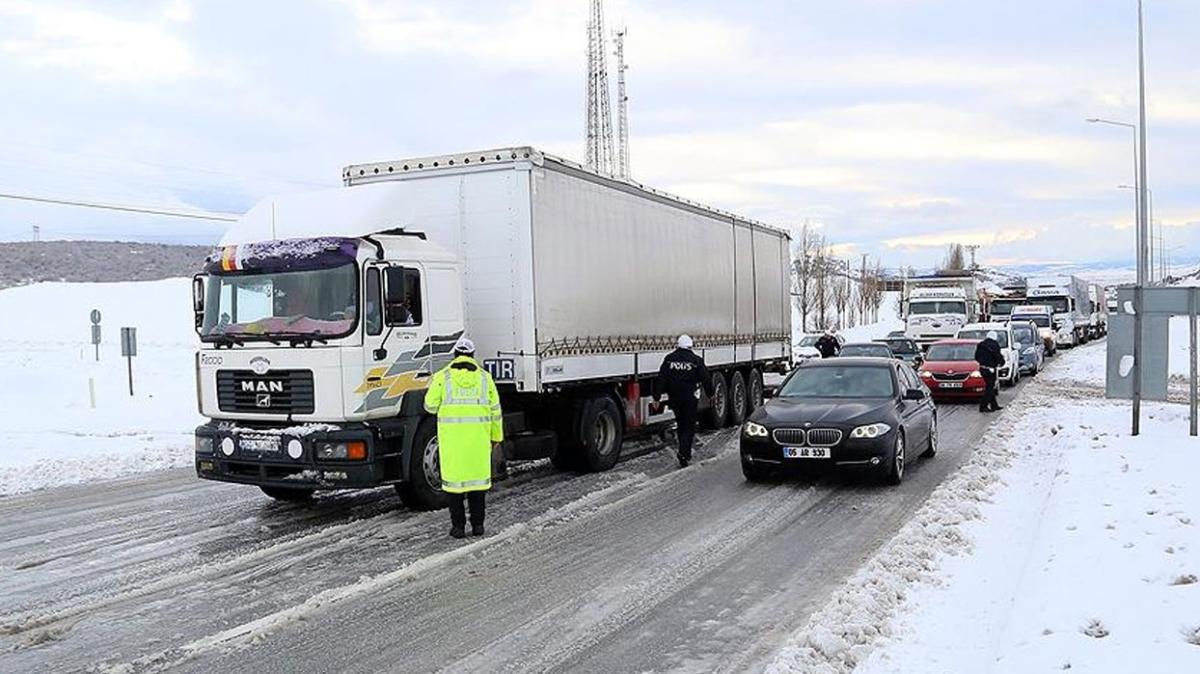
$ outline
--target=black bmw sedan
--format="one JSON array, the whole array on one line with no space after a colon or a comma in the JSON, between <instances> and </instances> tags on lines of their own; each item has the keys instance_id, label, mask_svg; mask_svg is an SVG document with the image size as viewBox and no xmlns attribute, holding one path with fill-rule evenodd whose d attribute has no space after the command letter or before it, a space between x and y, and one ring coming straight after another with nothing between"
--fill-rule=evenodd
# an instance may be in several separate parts
<instances>
[{"instance_id":1,"label":"black bmw sedan","mask_svg":"<svg viewBox=\"0 0 1200 674\"><path fill-rule=\"evenodd\" d=\"M838 358L803 362L785 379L776 396L752 414L742 427L740 447L743 472L749 481L760 481L785 468L801 472L823 467L860 467L871 471L890 484L900 484L906 463L916 456L933 456L937 449L937 418L934 404L928 390L907 363L881 358Z\"/></svg>"}]
</instances>

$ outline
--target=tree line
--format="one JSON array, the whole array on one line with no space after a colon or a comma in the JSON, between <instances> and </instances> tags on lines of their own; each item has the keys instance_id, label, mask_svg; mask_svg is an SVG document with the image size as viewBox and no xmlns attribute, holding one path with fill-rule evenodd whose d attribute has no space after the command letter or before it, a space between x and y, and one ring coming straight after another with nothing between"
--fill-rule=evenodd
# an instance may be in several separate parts
<instances>
[{"instance_id":1,"label":"tree line","mask_svg":"<svg viewBox=\"0 0 1200 674\"><path fill-rule=\"evenodd\" d=\"M792 296L804 332L848 328L859 324L877 322L884 292L884 275L881 261L877 259L869 263L866 254L857 263L838 257L823 234L806 222L801 226L799 238L795 245L792 275Z\"/></svg>"}]
</instances>

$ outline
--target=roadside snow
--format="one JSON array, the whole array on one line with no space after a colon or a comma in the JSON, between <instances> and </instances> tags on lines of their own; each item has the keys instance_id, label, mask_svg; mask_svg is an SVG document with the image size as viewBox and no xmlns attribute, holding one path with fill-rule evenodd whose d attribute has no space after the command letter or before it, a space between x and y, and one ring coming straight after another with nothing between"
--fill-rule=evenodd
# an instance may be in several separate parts
<instances>
[{"instance_id":1,"label":"roadside snow","mask_svg":"<svg viewBox=\"0 0 1200 674\"><path fill-rule=\"evenodd\" d=\"M1062 366L1051 369L1047 373L1049 379L1066 383L1071 382L1088 382L1104 388L1106 365L1103 349L1099 349L1101 357L1077 358L1064 359ZM1188 376L1189 370L1189 339L1188 318L1184 316L1172 317L1169 326L1169 360L1168 371L1172 378L1180 384L1179 378Z\"/></svg>"},{"instance_id":2,"label":"roadside snow","mask_svg":"<svg viewBox=\"0 0 1200 674\"><path fill-rule=\"evenodd\" d=\"M49 283L0 290L0 316L4 316L6 328L0 335L0 496L150 470L192 465L192 429L201 422L195 406L194 351L189 279L174 279L154 282L81 284ZM120 326L137 327L138 355L133 360L135 396L129 396L125 358L120 357ZM89 312L94 308L101 310L103 335L100 362L96 363L90 336ZM95 382L96 408L90 408L88 378Z\"/></svg>"},{"instance_id":3,"label":"roadside snow","mask_svg":"<svg viewBox=\"0 0 1200 674\"><path fill-rule=\"evenodd\" d=\"M1140 438L1128 437L1128 404L1062 395L1069 389L1041 377L1008 409L966 465L932 495L911 521L818 612L779 655L768 672L1019 672L1075 670L1089 672L1200 671L1200 532L1200 441L1188 438L1185 405L1147 404ZM1089 372L1081 361L1104 361L1104 349L1101 345L1066 352L1046 374Z\"/></svg>"}]
</instances>

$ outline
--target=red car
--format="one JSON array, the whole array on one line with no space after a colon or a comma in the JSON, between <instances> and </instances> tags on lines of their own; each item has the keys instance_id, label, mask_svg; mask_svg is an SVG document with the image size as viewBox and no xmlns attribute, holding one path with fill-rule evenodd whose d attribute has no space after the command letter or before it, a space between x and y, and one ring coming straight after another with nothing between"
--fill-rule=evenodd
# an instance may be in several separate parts
<instances>
[{"instance_id":1,"label":"red car","mask_svg":"<svg viewBox=\"0 0 1200 674\"><path fill-rule=\"evenodd\" d=\"M949 339L936 342L929 346L919 372L920 377L935 398L981 398L984 394L986 385L974 356L979 340L961 339Z\"/></svg>"}]
</instances>

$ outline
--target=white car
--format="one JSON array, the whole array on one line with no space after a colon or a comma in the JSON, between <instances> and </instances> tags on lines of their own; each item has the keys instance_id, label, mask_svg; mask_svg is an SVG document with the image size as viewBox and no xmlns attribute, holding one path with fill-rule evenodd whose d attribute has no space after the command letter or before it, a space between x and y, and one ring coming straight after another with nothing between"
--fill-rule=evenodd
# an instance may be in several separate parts
<instances>
[{"instance_id":1,"label":"white car","mask_svg":"<svg viewBox=\"0 0 1200 674\"><path fill-rule=\"evenodd\" d=\"M803 336L793 347L793 358L796 363L806 360L821 358L821 353L816 347L816 343L824 333L816 333ZM834 335L840 344L844 344L844 338L840 335Z\"/></svg>"},{"instance_id":2,"label":"white car","mask_svg":"<svg viewBox=\"0 0 1200 674\"><path fill-rule=\"evenodd\" d=\"M1014 385L1020 380L1020 356L1019 345L1015 339L1009 324L1005 323L972 323L961 327L955 337L959 339L984 339L989 332L996 332L1005 363L998 371L998 381L1004 384Z\"/></svg>"}]
</instances>

